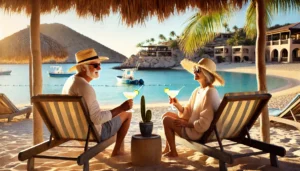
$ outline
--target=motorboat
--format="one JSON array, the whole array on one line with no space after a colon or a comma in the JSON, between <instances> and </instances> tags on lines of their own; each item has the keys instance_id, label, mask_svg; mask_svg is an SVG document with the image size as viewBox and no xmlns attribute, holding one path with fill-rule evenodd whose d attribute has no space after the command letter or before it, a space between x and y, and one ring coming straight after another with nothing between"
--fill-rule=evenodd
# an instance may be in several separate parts
<instances>
[{"instance_id":1,"label":"motorboat","mask_svg":"<svg viewBox=\"0 0 300 171\"><path fill-rule=\"evenodd\" d=\"M54 69L53 70L52 72L48 72L50 77L68 77L74 74L75 73L67 73L63 71L62 66L51 66L49 67Z\"/></svg>"},{"instance_id":2,"label":"motorboat","mask_svg":"<svg viewBox=\"0 0 300 171\"><path fill-rule=\"evenodd\" d=\"M0 70L0 75L10 75L12 71L13 70Z\"/></svg>"},{"instance_id":3,"label":"motorboat","mask_svg":"<svg viewBox=\"0 0 300 171\"><path fill-rule=\"evenodd\" d=\"M116 76L117 82L123 84L127 84L142 85L144 84L144 81L141 79L134 79L134 71L138 70L136 68L132 68L130 69L123 69L122 68L123 72L122 76Z\"/></svg>"}]
</instances>

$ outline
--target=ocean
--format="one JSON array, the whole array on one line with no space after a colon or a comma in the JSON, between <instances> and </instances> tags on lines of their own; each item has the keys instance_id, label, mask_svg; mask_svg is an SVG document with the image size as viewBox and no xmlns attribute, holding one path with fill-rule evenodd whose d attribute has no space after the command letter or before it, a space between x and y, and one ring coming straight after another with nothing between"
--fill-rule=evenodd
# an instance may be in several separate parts
<instances>
[{"instance_id":1,"label":"ocean","mask_svg":"<svg viewBox=\"0 0 300 171\"><path fill-rule=\"evenodd\" d=\"M122 75L122 71L113 69L113 67L119 65L115 63L113 64L102 64L101 67L100 78L96 80L91 81L91 84L94 88L96 92L98 100L101 105L116 105L120 104L126 99L122 93L126 91L133 91L140 88L139 95L135 97L134 102L136 104L140 102L140 97L144 94L147 104L160 103L164 103L168 104L168 95L164 91L165 88L174 89L178 89L184 86L177 97L181 101L187 101L195 88L199 86L199 83L193 80L193 75L184 70L139 70L135 72L135 79L144 79L145 85L142 87L135 85L117 84L116 75ZM0 68L12 70L11 75L5 76L0 76L0 93L4 93L14 104L29 104L29 77L28 64L0 64ZM217 87L221 99L225 93L232 92L236 92L253 91L257 90L257 85L256 76L253 74L249 74L225 72L218 72L222 75L226 82L224 87ZM43 64L42 70L43 76L43 94L60 94L67 77L57 78L53 77L49 77L48 72L52 70L49 66L55 66L52 64ZM287 84L286 80L281 78L268 76L267 79L268 91L273 90L281 87ZM60 64L65 71L74 64Z\"/></svg>"}]
</instances>

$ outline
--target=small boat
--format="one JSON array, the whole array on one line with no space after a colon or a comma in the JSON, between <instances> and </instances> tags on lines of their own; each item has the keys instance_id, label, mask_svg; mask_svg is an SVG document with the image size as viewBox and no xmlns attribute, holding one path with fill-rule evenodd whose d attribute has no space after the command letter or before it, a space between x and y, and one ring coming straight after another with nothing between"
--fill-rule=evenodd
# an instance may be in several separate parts
<instances>
[{"instance_id":1,"label":"small boat","mask_svg":"<svg viewBox=\"0 0 300 171\"><path fill-rule=\"evenodd\" d=\"M0 75L10 75L12 71L13 70L0 70Z\"/></svg>"},{"instance_id":2,"label":"small boat","mask_svg":"<svg viewBox=\"0 0 300 171\"><path fill-rule=\"evenodd\" d=\"M48 72L50 77L68 77L74 74L75 73L67 73L63 71L62 66L51 66L49 67L54 69L54 71L50 72Z\"/></svg>"},{"instance_id":3,"label":"small boat","mask_svg":"<svg viewBox=\"0 0 300 171\"><path fill-rule=\"evenodd\" d=\"M143 85L144 83L145 82L141 79L134 79L134 71L138 69L135 68L131 68L133 69L122 69L123 71L123 75L121 76L117 76L116 78L118 82L118 83L125 84Z\"/></svg>"}]
</instances>

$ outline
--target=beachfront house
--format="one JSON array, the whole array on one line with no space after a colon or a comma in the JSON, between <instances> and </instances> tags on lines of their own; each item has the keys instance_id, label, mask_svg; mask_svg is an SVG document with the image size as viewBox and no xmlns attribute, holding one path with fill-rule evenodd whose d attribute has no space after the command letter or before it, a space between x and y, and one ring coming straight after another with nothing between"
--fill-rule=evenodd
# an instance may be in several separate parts
<instances>
[{"instance_id":1,"label":"beachfront house","mask_svg":"<svg viewBox=\"0 0 300 171\"><path fill-rule=\"evenodd\" d=\"M232 61L235 62L245 62L250 61L254 62L255 60L255 46L247 46L241 45L239 46L232 46L232 52L231 57L232 55Z\"/></svg>"},{"instance_id":2,"label":"beachfront house","mask_svg":"<svg viewBox=\"0 0 300 171\"><path fill-rule=\"evenodd\" d=\"M215 59L219 62L222 61L226 61L231 62L232 60L231 61L232 57L232 47L230 46L217 46L215 47L214 48L214 55Z\"/></svg>"},{"instance_id":3,"label":"beachfront house","mask_svg":"<svg viewBox=\"0 0 300 171\"><path fill-rule=\"evenodd\" d=\"M267 30L266 49L266 55L267 61L281 62L285 62L289 63L293 62L300 61L300 22L296 23L285 26L275 29L268 31Z\"/></svg>"},{"instance_id":4,"label":"beachfront house","mask_svg":"<svg viewBox=\"0 0 300 171\"><path fill-rule=\"evenodd\" d=\"M160 57L172 57L172 52L170 47L165 45L151 45L147 46L143 46L141 47L142 49L139 53L140 58L144 58L147 57L145 58Z\"/></svg>"}]
</instances>

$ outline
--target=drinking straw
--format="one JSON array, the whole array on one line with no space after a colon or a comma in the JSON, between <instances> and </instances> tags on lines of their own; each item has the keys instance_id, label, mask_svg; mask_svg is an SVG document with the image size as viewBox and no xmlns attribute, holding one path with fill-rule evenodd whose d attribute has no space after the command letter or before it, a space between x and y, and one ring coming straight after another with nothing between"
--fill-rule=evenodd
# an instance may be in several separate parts
<instances>
[{"instance_id":1,"label":"drinking straw","mask_svg":"<svg viewBox=\"0 0 300 171\"><path fill-rule=\"evenodd\" d=\"M139 87L138 92L143 86L143 85Z\"/></svg>"},{"instance_id":2,"label":"drinking straw","mask_svg":"<svg viewBox=\"0 0 300 171\"><path fill-rule=\"evenodd\" d=\"M182 86L178 91L179 91L186 86Z\"/></svg>"}]
</instances>

